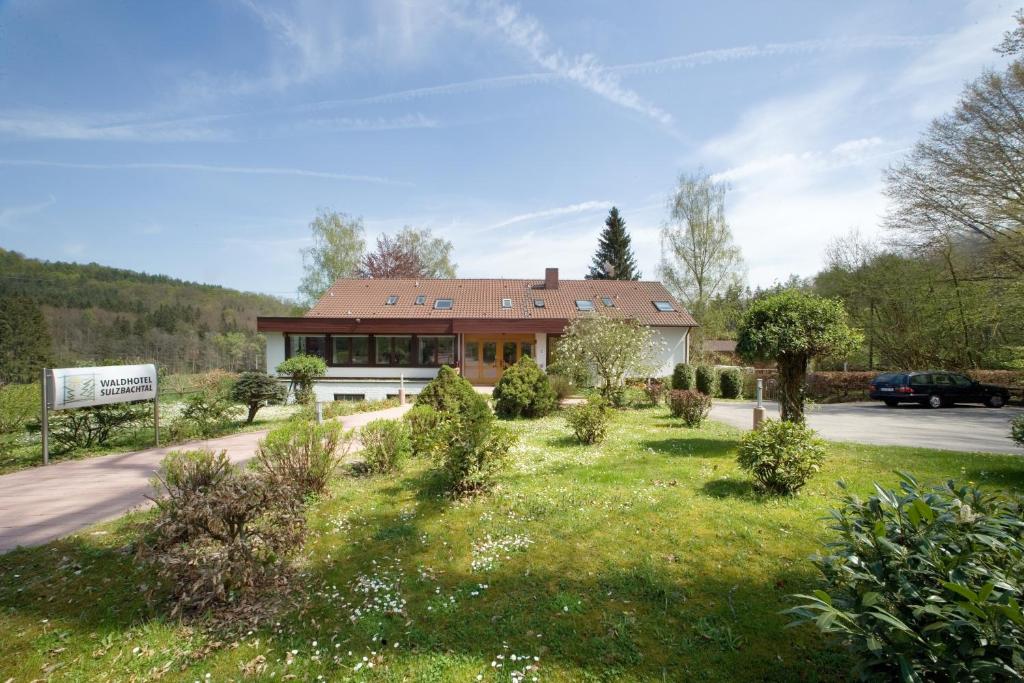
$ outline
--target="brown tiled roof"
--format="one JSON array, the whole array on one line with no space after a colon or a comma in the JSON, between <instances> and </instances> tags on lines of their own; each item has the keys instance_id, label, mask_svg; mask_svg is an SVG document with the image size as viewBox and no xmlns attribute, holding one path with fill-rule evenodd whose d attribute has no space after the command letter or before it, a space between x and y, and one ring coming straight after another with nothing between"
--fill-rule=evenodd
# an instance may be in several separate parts
<instances>
[{"instance_id":1,"label":"brown tiled roof","mask_svg":"<svg viewBox=\"0 0 1024 683\"><path fill-rule=\"evenodd\" d=\"M591 315L634 319L648 325L671 326L697 326L695 320L669 293L659 281L560 280L557 289L544 289L544 280L505 279L339 279L305 316L314 318L407 319L493 319L498 320L571 319ZM576 300L591 300L594 304L594 313L584 313L577 309ZM434 309L435 299L453 298L453 307L449 310ZM669 312L657 311L652 301L670 301L676 310ZM502 298L512 299L512 307L506 310L501 307ZM606 307L601 301L606 296L613 300L614 307ZM389 296L398 296L397 304L384 304ZM426 296L424 305L415 305L418 295ZM544 308L535 308L534 299L544 300Z\"/></svg>"}]
</instances>

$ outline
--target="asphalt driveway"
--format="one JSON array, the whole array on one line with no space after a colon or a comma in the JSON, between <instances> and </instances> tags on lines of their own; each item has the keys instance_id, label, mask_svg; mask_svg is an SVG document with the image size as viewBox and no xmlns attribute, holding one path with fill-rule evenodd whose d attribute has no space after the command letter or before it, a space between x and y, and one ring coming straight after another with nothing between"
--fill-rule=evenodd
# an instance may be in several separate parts
<instances>
[{"instance_id":1,"label":"asphalt driveway","mask_svg":"<svg viewBox=\"0 0 1024 683\"><path fill-rule=\"evenodd\" d=\"M1016 416L1024 414L1024 408L1011 406L999 410L977 406L959 405L950 408L930 409L915 405L903 405L891 409L878 401L810 406L807 415L808 424L826 439L880 445L894 445L974 452L1013 453L1024 456L1024 449L1017 448L1009 438L1010 423ZM716 401L710 415L712 419L745 429L751 428L754 402L740 401ZM765 402L769 417L779 417L778 403Z\"/></svg>"}]
</instances>

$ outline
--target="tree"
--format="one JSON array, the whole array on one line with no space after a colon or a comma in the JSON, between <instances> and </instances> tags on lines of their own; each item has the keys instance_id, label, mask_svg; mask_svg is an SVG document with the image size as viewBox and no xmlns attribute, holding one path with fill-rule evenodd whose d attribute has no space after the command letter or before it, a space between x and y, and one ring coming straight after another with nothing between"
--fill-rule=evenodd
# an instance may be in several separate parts
<instances>
[{"instance_id":1,"label":"tree","mask_svg":"<svg viewBox=\"0 0 1024 683\"><path fill-rule=\"evenodd\" d=\"M457 265L451 261L453 246L451 242L438 237L433 237L430 229L417 229L406 225L397 235L395 239L399 245L418 255L424 277L433 278L455 278Z\"/></svg>"},{"instance_id":2,"label":"tree","mask_svg":"<svg viewBox=\"0 0 1024 683\"><path fill-rule=\"evenodd\" d=\"M278 380L264 373L258 372L245 372L240 375L233 385L231 391L231 399L248 406L247 423L252 423L259 409L271 402L281 402L286 399L287 391Z\"/></svg>"},{"instance_id":3,"label":"tree","mask_svg":"<svg viewBox=\"0 0 1024 683\"><path fill-rule=\"evenodd\" d=\"M322 358L304 354L298 354L279 364L276 368L277 373L289 376L297 404L311 404L316 400L313 388L313 383L316 378L324 375L326 371L326 363Z\"/></svg>"},{"instance_id":4,"label":"tree","mask_svg":"<svg viewBox=\"0 0 1024 683\"><path fill-rule=\"evenodd\" d=\"M421 278L426 277L425 270L416 252L412 250L408 244L401 243L399 239L385 235L378 237L375 250L364 255L359 266L359 277L379 279L388 278Z\"/></svg>"},{"instance_id":5,"label":"tree","mask_svg":"<svg viewBox=\"0 0 1024 683\"><path fill-rule=\"evenodd\" d=\"M934 121L906 159L889 169L886 174L887 194L892 203L886 222L892 230L905 236L911 245L931 247L952 241L959 247L978 241L988 248L992 261L1019 278L1024 272L1024 151L1021 146L1024 134L1024 62L1018 57L1002 72L988 71L967 85L953 112ZM998 51L1011 56L1020 55L1024 39L1024 14L1017 13L1018 28L1007 35Z\"/></svg>"},{"instance_id":6,"label":"tree","mask_svg":"<svg viewBox=\"0 0 1024 683\"><path fill-rule=\"evenodd\" d=\"M302 250L304 274L298 290L308 305L313 305L338 278L356 276L365 248L364 227L361 218L353 218L345 214L321 209L309 226L315 243L310 247Z\"/></svg>"},{"instance_id":7,"label":"tree","mask_svg":"<svg viewBox=\"0 0 1024 683\"><path fill-rule=\"evenodd\" d=\"M39 306L28 298L14 296L0 298L0 384L9 383L31 383L38 380L41 369L51 364L51 340L46 321Z\"/></svg>"},{"instance_id":8,"label":"tree","mask_svg":"<svg viewBox=\"0 0 1024 683\"><path fill-rule=\"evenodd\" d=\"M664 344L656 332L649 327L630 320L596 317L578 319L571 323L558 343L558 364L560 372L570 377L595 375L599 379L602 397L616 403L619 399L627 376L651 376L657 369L657 357Z\"/></svg>"},{"instance_id":9,"label":"tree","mask_svg":"<svg viewBox=\"0 0 1024 683\"><path fill-rule=\"evenodd\" d=\"M631 247L631 239L626 230L626 225L617 208L612 206L605 221L605 227L600 235L598 248L586 279L640 280L641 274L637 267L635 256Z\"/></svg>"},{"instance_id":10,"label":"tree","mask_svg":"<svg viewBox=\"0 0 1024 683\"><path fill-rule=\"evenodd\" d=\"M794 290L785 290L778 293L764 296L753 301L744 315L739 328L737 351L748 362L773 361L777 364L779 375L779 397L782 420L794 422L804 422L805 381L809 363L814 358L829 356L840 356L850 352L859 341L858 336L848 325L846 312L839 300L824 298Z\"/></svg>"}]
</instances>

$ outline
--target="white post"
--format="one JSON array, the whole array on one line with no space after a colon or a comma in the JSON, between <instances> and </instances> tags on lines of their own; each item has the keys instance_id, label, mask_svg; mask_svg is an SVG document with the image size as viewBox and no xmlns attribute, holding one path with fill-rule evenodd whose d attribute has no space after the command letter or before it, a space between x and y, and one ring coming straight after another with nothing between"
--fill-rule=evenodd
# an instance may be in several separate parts
<instances>
[{"instance_id":1,"label":"white post","mask_svg":"<svg viewBox=\"0 0 1024 683\"><path fill-rule=\"evenodd\" d=\"M48 464L49 455L48 450L48 408L47 369L43 368L41 373L41 445L44 465Z\"/></svg>"},{"instance_id":2,"label":"white post","mask_svg":"<svg viewBox=\"0 0 1024 683\"><path fill-rule=\"evenodd\" d=\"M154 414L154 424L155 446L159 448L160 442L159 419L159 387L158 370L156 376L156 381L153 412ZM157 366L154 363L155 370Z\"/></svg>"},{"instance_id":3,"label":"white post","mask_svg":"<svg viewBox=\"0 0 1024 683\"><path fill-rule=\"evenodd\" d=\"M323 403L320 401L316 401L315 406L316 404L316 420L317 424L323 424Z\"/></svg>"},{"instance_id":4,"label":"white post","mask_svg":"<svg viewBox=\"0 0 1024 683\"><path fill-rule=\"evenodd\" d=\"M763 379L759 378L756 381L756 405L753 411L753 429L755 430L759 429L766 416L766 410L762 404L763 388Z\"/></svg>"},{"instance_id":5,"label":"white post","mask_svg":"<svg viewBox=\"0 0 1024 683\"><path fill-rule=\"evenodd\" d=\"M400 373L400 380L399 399L400 405L406 405L406 396L404 384L404 373Z\"/></svg>"}]
</instances>

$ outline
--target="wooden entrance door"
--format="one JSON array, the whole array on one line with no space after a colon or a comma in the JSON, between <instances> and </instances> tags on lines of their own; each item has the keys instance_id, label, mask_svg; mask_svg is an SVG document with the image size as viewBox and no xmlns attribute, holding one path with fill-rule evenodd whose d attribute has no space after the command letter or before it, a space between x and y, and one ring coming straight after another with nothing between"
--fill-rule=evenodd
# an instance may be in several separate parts
<instances>
[{"instance_id":1,"label":"wooden entrance door","mask_svg":"<svg viewBox=\"0 0 1024 683\"><path fill-rule=\"evenodd\" d=\"M524 355L534 356L535 341L533 335L494 334L489 335L466 336L464 340L463 357L463 375L473 384L492 385L499 380L505 369L515 363Z\"/></svg>"}]
</instances>

